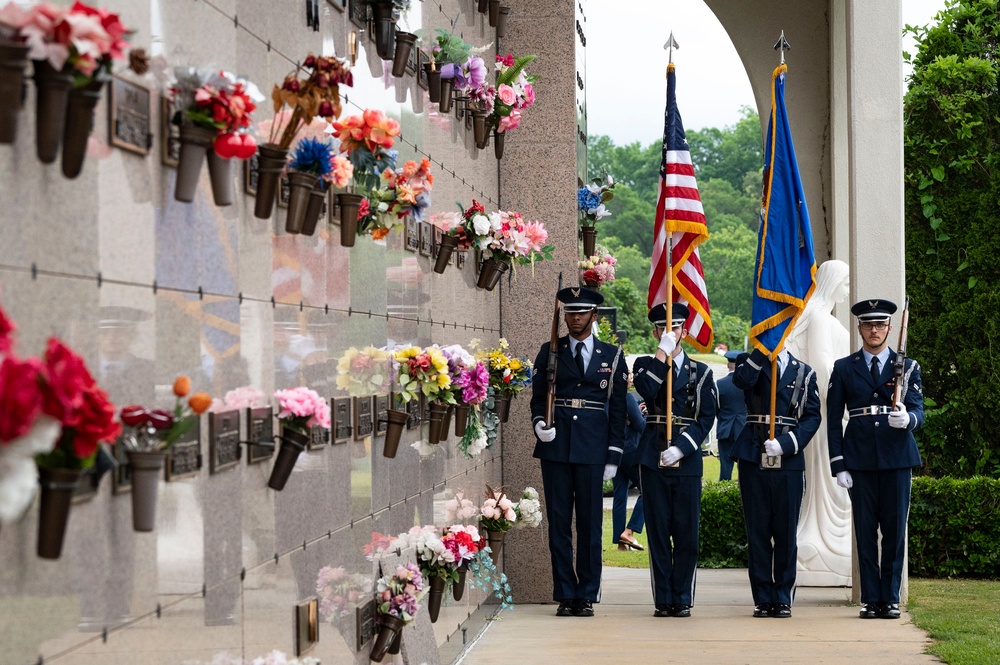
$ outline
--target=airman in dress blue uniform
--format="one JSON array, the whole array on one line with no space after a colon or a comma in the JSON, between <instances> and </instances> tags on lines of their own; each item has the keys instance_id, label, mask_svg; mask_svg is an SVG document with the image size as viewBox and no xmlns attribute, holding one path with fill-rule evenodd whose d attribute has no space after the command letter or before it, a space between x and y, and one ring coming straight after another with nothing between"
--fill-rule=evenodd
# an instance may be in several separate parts
<instances>
[{"instance_id":1,"label":"airman in dress blue uniform","mask_svg":"<svg viewBox=\"0 0 1000 665\"><path fill-rule=\"evenodd\" d=\"M747 408L746 425L738 437L731 456L738 464L739 483L748 537L748 569L754 603L753 617L790 618L796 575L797 543L797 526L805 485L805 461L802 452L821 425L821 407L815 371L783 348L778 355L778 380L775 399L775 438L770 438L770 400L772 377L771 362L765 353L756 348L734 371L733 383L743 391Z\"/></svg>"},{"instance_id":2,"label":"airman in dress blue uniform","mask_svg":"<svg viewBox=\"0 0 1000 665\"><path fill-rule=\"evenodd\" d=\"M653 334L659 343L655 356L644 356L634 360L634 386L647 403L647 423L639 447L640 479L647 525L654 601L654 617L690 617L693 603L699 548L700 504L703 468L701 445L711 431L717 413L717 397L715 383L708 366L687 356L678 343L688 332L682 327L690 312L685 304L673 303L671 319L671 331L667 332L667 311L664 303L653 307L647 316L654 326ZM669 447L666 438L667 388L668 356L674 373L671 398L673 427Z\"/></svg>"},{"instance_id":3,"label":"airman in dress blue uniform","mask_svg":"<svg viewBox=\"0 0 1000 665\"><path fill-rule=\"evenodd\" d=\"M739 357L744 354L738 351L728 351L725 355L727 362L729 373L717 381L717 387L719 395L719 409L716 428L718 444L718 454L720 462L720 475L719 480L732 480L732 474L733 462L730 455L737 439L745 424L746 418L746 406L743 392L733 385L733 373Z\"/></svg>"},{"instance_id":4,"label":"airman in dress blue uniform","mask_svg":"<svg viewBox=\"0 0 1000 665\"><path fill-rule=\"evenodd\" d=\"M908 357L904 361L900 404L892 411L895 384L894 367L898 354L888 347L891 317L898 307L888 300L876 299L857 302L850 311L858 318L863 345L861 350L835 362L827 398L829 420L827 424L831 469L841 487L848 489L851 499L861 582L862 618L899 619L900 586L904 562L906 529L910 497L912 468L922 463L913 433L924 421L922 385L919 364ZM845 409L849 417L845 432L841 421ZM879 530L882 536L880 561L878 538Z\"/></svg>"},{"instance_id":5,"label":"airman in dress blue uniform","mask_svg":"<svg viewBox=\"0 0 1000 665\"><path fill-rule=\"evenodd\" d=\"M628 368L620 347L597 340L592 333L597 307L604 299L598 291L581 287L560 289L556 297L562 302L569 335L559 339L554 426L546 429L547 367L551 343L543 344L536 358L532 389L531 411L537 440L533 455L541 464L554 588L553 599L560 602L557 616L594 616L592 603L599 600L602 567L603 481L613 478L621 461L626 423L626 400ZM575 510L577 551L575 570L573 563L573 514Z\"/></svg>"}]
</instances>

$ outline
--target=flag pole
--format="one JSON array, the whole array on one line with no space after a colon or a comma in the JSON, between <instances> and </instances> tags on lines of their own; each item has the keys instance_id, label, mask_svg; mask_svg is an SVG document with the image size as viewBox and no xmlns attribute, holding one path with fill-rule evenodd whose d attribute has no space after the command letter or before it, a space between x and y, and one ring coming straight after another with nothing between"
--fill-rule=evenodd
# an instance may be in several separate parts
<instances>
[{"instance_id":1,"label":"flag pole","mask_svg":"<svg viewBox=\"0 0 1000 665\"><path fill-rule=\"evenodd\" d=\"M664 272L665 292L666 327L663 334L667 334L672 331L672 302L673 298L672 277L672 261L673 238L666 224L666 216L662 221L667 242L667 249L665 257L666 268ZM666 362L667 368L666 418L665 439L666 447L663 449L669 448L672 442L672 433L673 367L672 354L667 354ZM673 67L673 49L680 48L671 30L668 40L664 45L664 49L669 53L668 59L667 78L669 82L669 73ZM669 466L675 468L679 466L679 462Z\"/></svg>"}]
</instances>

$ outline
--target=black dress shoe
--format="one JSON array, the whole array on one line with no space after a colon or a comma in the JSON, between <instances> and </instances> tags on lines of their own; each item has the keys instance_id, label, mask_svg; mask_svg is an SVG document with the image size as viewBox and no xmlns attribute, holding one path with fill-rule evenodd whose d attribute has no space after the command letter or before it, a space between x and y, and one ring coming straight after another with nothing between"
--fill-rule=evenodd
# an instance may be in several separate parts
<instances>
[{"instance_id":1,"label":"black dress shoe","mask_svg":"<svg viewBox=\"0 0 1000 665\"><path fill-rule=\"evenodd\" d=\"M594 612L591 600L579 600L574 609L574 616L581 617L594 617Z\"/></svg>"},{"instance_id":2,"label":"black dress shoe","mask_svg":"<svg viewBox=\"0 0 1000 665\"><path fill-rule=\"evenodd\" d=\"M901 615L898 604L896 603L890 603L888 604L882 604L881 607L880 618L887 619L899 619Z\"/></svg>"},{"instance_id":3,"label":"black dress shoe","mask_svg":"<svg viewBox=\"0 0 1000 665\"><path fill-rule=\"evenodd\" d=\"M786 604L780 604L773 606L771 611L770 616L776 618L790 618L792 614L790 606Z\"/></svg>"},{"instance_id":4,"label":"black dress shoe","mask_svg":"<svg viewBox=\"0 0 1000 665\"><path fill-rule=\"evenodd\" d=\"M574 611L575 601L571 600L564 600L560 602L560 603L555 616L574 616Z\"/></svg>"},{"instance_id":5,"label":"black dress shoe","mask_svg":"<svg viewBox=\"0 0 1000 665\"><path fill-rule=\"evenodd\" d=\"M669 606L662 605L656 607L654 611L654 617L671 617L671 607Z\"/></svg>"},{"instance_id":6,"label":"black dress shoe","mask_svg":"<svg viewBox=\"0 0 1000 665\"><path fill-rule=\"evenodd\" d=\"M863 619L874 619L880 617L880 608L874 603L864 603L859 613L859 617Z\"/></svg>"},{"instance_id":7,"label":"black dress shoe","mask_svg":"<svg viewBox=\"0 0 1000 665\"><path fill-rule=\"evenodd\" d=\"M770 616L771 610L771 606L768 604L760 604L755 606L753 613L753 618L765 618Z\"/></svg>"},{"instance_id":8,"label":"black dress shoe","mask_svg":"<svg viewBox=\"0 0 1000 665\"><path fill-rule=\"evenodd\" d=\"M671 616L679 618L687 618L691 616L691 611L689 605L680 604L676 604L671 606Z\"/></svg>"}]
</instances>

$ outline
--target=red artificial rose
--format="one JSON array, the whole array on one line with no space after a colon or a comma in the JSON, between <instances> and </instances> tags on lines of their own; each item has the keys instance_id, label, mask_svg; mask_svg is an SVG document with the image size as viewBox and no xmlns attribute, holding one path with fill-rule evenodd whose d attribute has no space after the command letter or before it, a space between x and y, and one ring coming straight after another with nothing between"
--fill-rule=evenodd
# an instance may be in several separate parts
<instances>
[{"instance_id":1,"label":"red artificial rose","mask_svg":"<svg viewBox=\"0 0 1000 665\"><path fill-rule=\"evenodd\" d=\"M599 276L594 269L589 269L584 271L583 277L585 281L596 282L600 283L601 281Z\"/></svg>"},{"instance_id":2,"label":"red artificial rose","mask_svg":"<svg viewBox=\"0 0 1000 665\"><path fill-rule=\"evenodd\" d=\"M173 425L174 419L170 413L164 410L158 409L150 411L148 414L150 425L157 430L162 431L168 429Z\"/></svg>"},{"instance_id":3,"label":"red artificial rose","mask_svg":"<svg viewBox=\"0 0 1000 665\"><path fill-rule=\"evenodd\" d=\"M145 408L139 405L132 404L121 408L120 413L120 419L126 425L133 427L138 427L149 422L149 415Z\"/></svg>"},{"instance_id":4,"label":"red artificial rose","mask_svg":"<svg viewBox=\"0 0 1000 665\"><path fill-rule=\"evenodd\" d=\"M465 218L469 218L475 213L485 214L485 208L475 199L474 199L471 207L465 211L464 216Z\"/></svg>"},{"instance_id":5,"label":"red artificial rose","mask_svg":"<svg viewBox=\"0 0 1000 665\"><path fill-rule=\"evenodd\" d=\"M56 338L50 338L44 357L44 366L42 371L43 387L43 411L57 420L65 427L77 427L80 423L85 391L94 386L95 382L81 357Z\"/></svg>"},{"instance_id":6,"label":"red artificial rose","mask_svg":"<svg viewBox=\"0 0 1000 665\"><path fill-rule=\"evenodd\" d=\"M80 423L75 427L76 435L73 442L75 455L81 459L88 459L96 453L98 445L101 441L113 442L121 432L121 426L114 418L114 408L105 391L95 384L83 392L83 401L80 411Z\"/></svg>"},{"instance_id":7,"label":"red artificial rose","mask_svg":"<svg viewBox=\"0 0 1000 665\"><path fill-rule=\"evenodd\" d=\"M10 353L13 347L13 337L16 327L0 306L0 354L6 354Z\"/></svg>"},{"instance_id":8,"label":"red artificial rose","mask_svg":"<svg viewBox=\"0 0 1000 665\"><path fill-rule=\"evenodd\" d=\"M39 383L40 363L36 358L21 360L9 355L0 362L0 444L9 442L24 435L30 430L41 411L42 393Z\"/></svg>"}]
</instances>

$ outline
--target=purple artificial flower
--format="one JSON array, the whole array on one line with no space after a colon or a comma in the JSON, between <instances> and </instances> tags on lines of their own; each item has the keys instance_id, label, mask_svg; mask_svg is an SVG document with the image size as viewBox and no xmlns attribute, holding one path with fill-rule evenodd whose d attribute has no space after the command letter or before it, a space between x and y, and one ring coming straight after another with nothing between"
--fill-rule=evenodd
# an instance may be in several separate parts
<instances>
[{"instance_id":1,"label":"purple artificial flower","mask_svg":"<svg viewBox=\"0 0 1000 665\"><path fill-rule=\"evenodd\" d=\"M462 389L462 401L467 404L474 405L482 403L486 399L489 380L489 375L486 367L483 362L478 362L472 367L466 368L461 375L456 381L456 385Z\"/></svg>"},{"instance_id":2,"label":"purple artificial flower","mask_svg":"<svg viewBox=\"0 0 1000 665\"><path fill-rule=\"evenodd\" d=\"M481 57L472 56L462 67L463 78L467 81L463 87L473 88L480 88L486 80L487 74L487 69L485 63Z\"/></svg>"}]
</instances>

